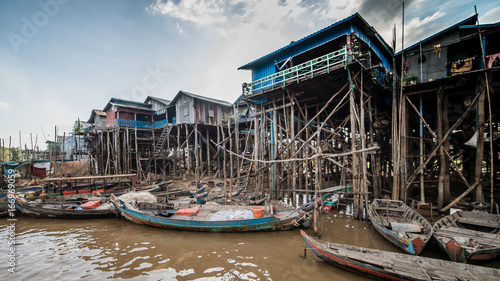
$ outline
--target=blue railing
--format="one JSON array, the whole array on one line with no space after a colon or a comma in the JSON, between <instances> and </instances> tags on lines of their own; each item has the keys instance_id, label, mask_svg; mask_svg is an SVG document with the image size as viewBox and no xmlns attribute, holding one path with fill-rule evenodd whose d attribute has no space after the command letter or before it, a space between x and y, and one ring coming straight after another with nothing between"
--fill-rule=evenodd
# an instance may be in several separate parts
<instances>
[{"instance_id":1,"label":"blue railing","mask_svg":"<svg viewBox=\"0 0 500 281\"><path fill-rule=\"evenodd\" d=\"M136 120L116 119L115 121L115 125L117 126L124 127L133 127L150 129L154 129L164 127L168 125L168 123L167 119L162 120L154 122L152 122Z\"/></svg>"},{"instance_id":2,"label":"blue railing","mask_svg":"<svg viewBox=\"0 0 500 281\"><path fill-rule=\"evenodd\" d=\"M272 89L275 87L283 87L287 85L287 82L294 82L299 83L302 77L308 77L313 78L315 74L321 71L325 71L329 72L333 67L345 64L347 60L347 55L346 48L345 46L341 49L314 59L300 64L276 73L254 81L251 83L243 83L243 95L252 95L267 89Z\"/></svg>"}]
</instances>

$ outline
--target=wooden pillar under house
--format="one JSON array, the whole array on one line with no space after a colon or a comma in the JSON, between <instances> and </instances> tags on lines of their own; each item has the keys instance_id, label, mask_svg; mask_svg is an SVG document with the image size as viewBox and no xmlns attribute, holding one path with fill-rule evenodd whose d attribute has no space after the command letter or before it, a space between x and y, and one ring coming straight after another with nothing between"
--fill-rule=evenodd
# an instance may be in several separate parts
<instances>
[{"instance_id":1,"label":"wooden pillar under house","mask_svg":"<svg viewBox=\"0 0 500 281\"><path fill-rule=\"evenodd\" d=\"M483 124L485 123L485 89L479 89L483 87L482 83L478 81L477 89L481 92L477 102L477 114L476 131L478 134L477 141L476 154L474 174L474 182L481 182L483 161L484 153L484 128ZM479 202L483 202L482 193L482 184L480 183L476 188L475 196L474 197L474 201Z\"/></svg>"},{"instance_id":2,"label":"wooden pillar under house","mask_svg":"<svg viewBox=\"0 0 500 281\"><path fill-rule=\"evenodd\" d=\"M234 170L233 159L233 154L231 153L233 150L233 139L230 124L231 126L231 122L229 120L228 122L228 128L229 148L229 153L230 169L229 178L230 176L229 191L229 204L232 204L232 199L233 181Z\"/></svg>"},{"instance_id":3,"label":"wooden pillar under house","mask_svg":"<svg viewBox=\"0 0 500 281\"><path fill-rule=\"evenodd\" d=\"M187 161L187 178L190 179L191 177L192 168L191 157L191 152L190 143L189 138L190 140L189 134L189 130L187 122L185 125L186 131L186 143Z\"/></svg>"},{"instance_id":4,"label":"wooden pillar under house","mask_svg":"<svg viewBox=\"0 0 500 281\"><path fill-rule=\"evenodd\" d=\"M220 160L221 150L219 146L216 146L217 150L216 156L217 154L216 162L217 166L216 177L217 175L220 179L222 176L220 162ZM221 140L221 136L219 127L218 126L216 127L217 131L217 144L219 144L220 146Z\"/></svg>"},{"instance_id":5,"label":"wooden pillar under house","mask_svg":"<svg viewBox=\"0 0 500 281\"><path fill-rule=\"evenodd\" d=\"M206 133L206 141L207 159L207 176L210 177L211 175L211 165L210 148L210 140L209 129L207 126Z\"/></svg>"},{"instance_id":6,"label":"wooden pillar under house","mask_svg":"<svg viewBox=\"0 0 500 281\"><path fill-rule=\"evenodd\" d=\"M256 181L255 192L255 196L257 197L259 193L261 186L259 180L259 175L258 171L260 166L258 161L259 159L259 132L260 128L259 124L258 111L256 106L254 114L254 148L252 154L254 161L255 181Z\"/></svg>"},{"instance_id":7,"label":"wooden pillar under house","mask_svg":"<svg viewBox=\"0 0 500 281\"><path fill-rule=\"evenodd\" d=\"M359 178L358 167L359 169L358 157L355 153L352 156L352 173L353 178L352 189L354 200L354 206L353 215L355 219L359 219L360 212L359 207L360 207L359 182ZM357 144L356 135L358 132L356 124L356 119L355 96L355 91L351 86L349 107L350 109L350 131L351 151L357 151Z\"/></svg>"},{"instance_id":8,"label":"wooden pillar under house","mask_svg":"<svg viewBox=\"0 0 500 281\"><path fill-rule=\"evenodd\" d=\"M297 193L296 191L298 186L297 185L297 161L293 160L291 164L292 166L291 170L292 176L292 183L291 187L292 191L292 206L296 207L298 206L297 197ZM295 106L293 102L291 102L290 111L290 120L291 118L290 127L290 138L293 140L295 139ZM293 141L292 145L291 150L291 155L294 156L296 152L295 141Z\"/></svg>"},{"instance_id":9,"label":"wooden pillar under house","mask_svg":"<svg viewBox=\"0 0 500 281\"><path fill-rule=\"evenodd\" d=\"M199 181L200 179L200 166L199 153L198 126L196 123L194 126L194 139L193 150L195 158L195 175L196 181Z\"/></svg>"}]
</instances>

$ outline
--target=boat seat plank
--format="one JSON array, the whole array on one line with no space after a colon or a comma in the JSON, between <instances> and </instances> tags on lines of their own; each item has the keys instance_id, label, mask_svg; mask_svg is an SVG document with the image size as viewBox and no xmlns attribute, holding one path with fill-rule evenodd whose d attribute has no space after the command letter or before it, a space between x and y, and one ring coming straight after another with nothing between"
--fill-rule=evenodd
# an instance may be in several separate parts
<instances>
[{"instance_id":1,"label":"boat seat plank","mask_svg":"<svg viewBox=\"0 0 500 281\"><path fill-rule=\"evenodd\" d=\"M379 214L383 214L383 213L388 211L390 212L394 212L403 213L404 211L403 209L399 208L392 208L388 207L390 208L382 207L376 207L375 209Z\"/></svg>"},{"instance_id":2,"label":"boat seat plank","mask_svg":"<svg viewBox=\"0 0 500 281\"><path fill-rule=\"evenodd\" d=\"M473 225L488 227L493 228L498 228L500 227L500 223L497 221L483 220L474 218L464 217L458 217L456 221L460 223L463 223Z\"/></svg>"},{"instance_id":3,"label":"boat seat plank","mask_svg":"<svg viewBox=\"0 0 500 281\"><path fill-rule=\"evenodd\" d=\"M476 231L461 228L453 227L445 227L438 229L435 233L436 236L444 236L449 238L462 237L469 237L481 244L489 245L494 246L500 246L500 236L495 234Z\"/></svg>"}]
</instances>

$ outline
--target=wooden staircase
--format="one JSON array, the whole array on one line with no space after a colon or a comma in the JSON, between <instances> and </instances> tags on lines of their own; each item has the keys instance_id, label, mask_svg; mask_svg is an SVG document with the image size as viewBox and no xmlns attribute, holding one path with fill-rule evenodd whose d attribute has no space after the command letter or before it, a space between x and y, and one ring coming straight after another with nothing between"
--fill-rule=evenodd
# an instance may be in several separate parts
<instances>
[{"instance_id":1,"label":"wooden staircase","mask_svg":"<svg viewBox=\"0 0 500 281\"><path fill-rule=\"evenodd\" d=\"M252 161L244 160L243 160L240 166L240 176L237 181L237 184L238 188L244 188L245 192L249 187L251 188L255 187L255 178L253 172L253 165Z\"/></svg>"},{"instance_id":2,"label":"wooden staircase","mask_svg":"<svg viewBox=\"0 0 500 281\"><path fill-rule=\"evenodd\" d=\"M166 141L169 136L173 126L169 125L165 127L164 127L161 134L157 141L154 149L154 153L156 154L160 154L163 148Z\"/></svg>"}]
</instances>

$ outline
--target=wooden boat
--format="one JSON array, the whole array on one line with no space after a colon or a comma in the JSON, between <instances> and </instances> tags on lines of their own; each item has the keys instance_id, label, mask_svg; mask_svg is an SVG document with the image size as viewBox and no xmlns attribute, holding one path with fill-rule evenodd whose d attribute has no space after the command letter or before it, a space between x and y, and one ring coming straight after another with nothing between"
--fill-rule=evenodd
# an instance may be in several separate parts
<instances>
[{"instance_id":1,"label":"wooden boat","mask_svg":"<svg viewBox=\"0 0 500 281\"><path fill-rule=\"evenodd\" d=\"M434 224L433 228L435 237L439 246L448 254L451 260L459 262L478 261L486 261L500 256L500 216L478 211L467 212L459 210L443 218Z\"/></svg>"},{"instance_id":2,"label":"wooden boat","mask_svg":"<svg viewBox=\"0 0 500 281\"><path fill-rule=\"evenodd\" d=\"M388 240L400 248L411 254L419 255L432 236L432 227L428 221L417 212L399 200L379 199L375 199L372 203L368 212L370 220L377 231Z\"/></svg>"},{"instance_id":3,"label":"wooden boat","mask_svg":"<svg viewBox=\"0 0 500 281\"><path fill-rule=\"evenodd\" d=\"M29 202L18 200L15 207L24 214L28 216L34 217L68 219L82 219L101 218L114 217L114 210L109 203L100 205L97 207L86 209L82 205L84 204L73 202L50 203L38 202ZM94 200L89 202L95 202Z\"/></svg>"},{"instance_id":4,"label":"wooden boat","mask_svg":"<svg viewBox=\"0 0 500 281\"><path fill-rule=\"evenodd\" d=\"M311 249L317 256L327 262L355 272L367 274L386 280L492 280L500 280L500 270L486 267L472 265L437 259L379 250L341 244L329 243L320 243L308 236L305 232L301 230L301 234L305 242L307 248Z\"/></svg>"},{"instance_id":5,"label":"wooden boat","mask_svg":"<svg viewBox=\"0 0 500 281\"><path fill-rule=\"evenodd\" d=\"M286 230L294 228L308 223L308 215L302 211L283 206L266 206L258 207L231 205L207 204L203 205L195 204L184 205L178 204L177 208L173 208L172 205L158 204L145 204L135 207L128 203L122 201L111 195L111 201L118 213L132 222L162 228L180 230L216 232L240 232L263 231ZM260 217L252 212L252 208L262 208L263 212Z\"/></svg>"}]
</instances>

